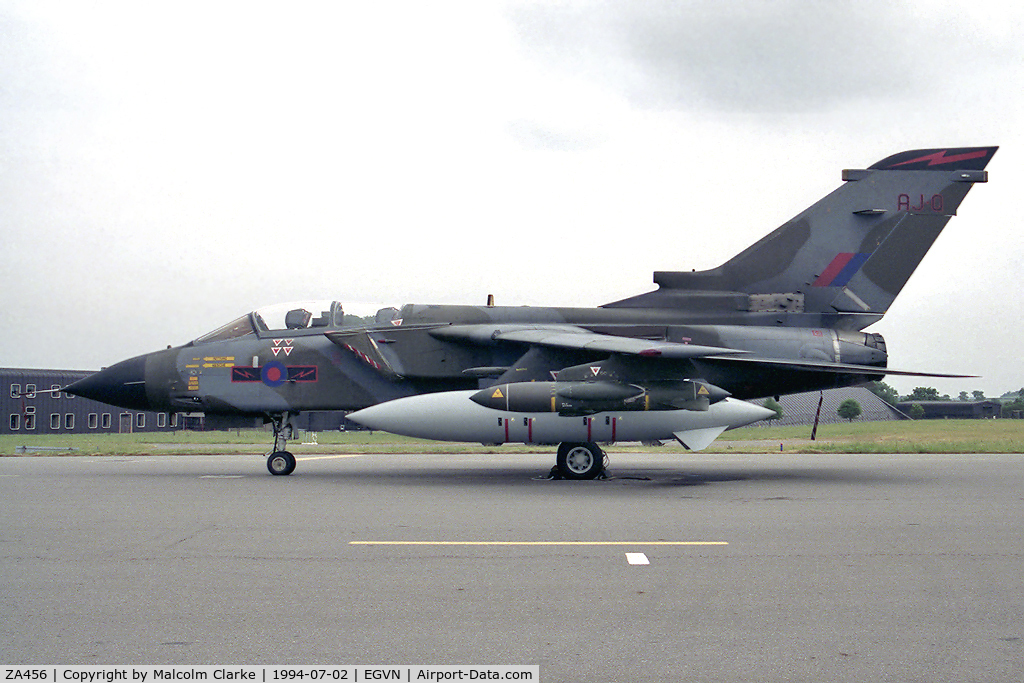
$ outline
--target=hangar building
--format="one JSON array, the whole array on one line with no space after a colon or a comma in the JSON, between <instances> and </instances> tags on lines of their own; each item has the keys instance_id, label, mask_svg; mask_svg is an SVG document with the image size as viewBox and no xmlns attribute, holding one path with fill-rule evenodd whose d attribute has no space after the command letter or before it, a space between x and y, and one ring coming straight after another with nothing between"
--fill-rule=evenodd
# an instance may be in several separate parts
<instances>
[{"instance_id":1,"label":"hangar building","mask_svg":"<svg viewBox=\"0 0 1024 683\"><path fill-rule=\"evenodd\" d=\"M172 431L184 426L184 417L174 413L158 413L123 409L69 394L57 390L91 374L87 371L0 368L0 434L118 433Z\"/></svg>"}]
</instances>

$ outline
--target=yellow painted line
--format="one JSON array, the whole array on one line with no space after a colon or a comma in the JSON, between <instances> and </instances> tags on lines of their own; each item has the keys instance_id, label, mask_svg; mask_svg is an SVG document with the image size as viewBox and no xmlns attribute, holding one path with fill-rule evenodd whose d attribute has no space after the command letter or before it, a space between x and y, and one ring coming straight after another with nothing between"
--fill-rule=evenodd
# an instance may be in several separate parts
<instances>
[{"instance_id":1,"label":"yellow painted line","mask_svg":"<svg viewBox=\"0 0 1024 683\"><path fill-rule=\"evenodd\" d=\"M350 545L424 546L626 546L726 546L729 542L719 541L349 541Z\"/></svg>"}]
</instances>

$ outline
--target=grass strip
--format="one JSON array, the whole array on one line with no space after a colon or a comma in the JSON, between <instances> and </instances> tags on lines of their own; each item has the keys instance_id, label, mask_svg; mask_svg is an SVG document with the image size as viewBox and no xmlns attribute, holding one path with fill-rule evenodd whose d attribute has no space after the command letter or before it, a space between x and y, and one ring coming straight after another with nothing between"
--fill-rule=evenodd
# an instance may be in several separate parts
<instances>
[{"instance_id":1,"label":"grass strip","mask_svg":"<svg viewBox=\"0 0 1024 683\"><path fill-rule=\"evenodd\" d=\"M819 426L817 441L811 441L809 426L774 427L749 427L727 432L706 450L712 453L761 453L782 451L798 453L1024 453L1024 420L920 420L891 422L854 422ZM269 450L272 439L270 430L244 429L212 432L184 431L130 434L21 434L0 436L0 456L189 454L263 454ZM350 453L523 453L553 450L550 446L518 444L496 446L419 440L378 432L334 432L318 432L313 445L311 435L304 434L289 443L289 450L298 455ZM630 452L683 450L681 446L673 443L658 447L631 443L618 443L607 449L618 452Z\"/></svg>"}]
</instances>

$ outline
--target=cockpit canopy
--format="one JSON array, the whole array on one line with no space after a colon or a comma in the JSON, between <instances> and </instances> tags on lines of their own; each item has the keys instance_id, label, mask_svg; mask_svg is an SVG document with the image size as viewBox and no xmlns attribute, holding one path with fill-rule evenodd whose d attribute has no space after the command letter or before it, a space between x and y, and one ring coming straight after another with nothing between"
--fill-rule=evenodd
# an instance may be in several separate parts
<instances>
[{"instance_id":1,"label":"cockpit canopy","mask_svg":"<svg viewBox=\"0 0 1024 683\"><path fill-rule=\"evenodd\" d=\"M200 344L234 339L250 335L263 336L274 336L279 334L298 335L323 332L344 327L357 327L390 320L398 315L398 310L393 308L381 308L374 316L362 317L345 313L342 303L337 301L304 301L267 306L256 310L196 339L193 343Z\"/></svg>"},{"instance_id":2,"label":"cockpit canopy","mask_svg":"<svg viewBox=\"0 0 1024 683\"><path fill-rule=\"evenodd\" d=\"M343 326L345 316L342 304L337 301L311 301L292 303L278 304L259 309L252 314L253 321L259 331L293 331L311 328L337 328Z\"/></svg>"}]
</instances>

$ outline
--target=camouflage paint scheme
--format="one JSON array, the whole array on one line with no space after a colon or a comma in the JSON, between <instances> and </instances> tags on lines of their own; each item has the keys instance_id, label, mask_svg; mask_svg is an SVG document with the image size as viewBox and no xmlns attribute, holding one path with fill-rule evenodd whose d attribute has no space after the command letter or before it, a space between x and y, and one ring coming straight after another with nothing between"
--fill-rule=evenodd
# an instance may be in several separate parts
<instances>
[{"instance_id":1,"label":"camouflage paint scheme","mask_svg":"<svg viewBox=\"0 0 1024 683\"><path fill-rule=\"evenodd\" d=\"M268 326L257 311L188 344L123 361L69 387L67 391L133 409L259 415L278 421L306 410L355 410L407 396L475 389L520 382L555 381L559 370L587 364L615 364L615 381L635 387L667 380L697 380L741 400L856 384L899 372L887 369L886 347L881 335L861 331L881 318L975 182L987 182L986 167L997 147L912 150L888 157L864 170L846 170L840 187L721 266L700 272L655 272L656 290L594 308L413 305L379 311L374 324L347 327L341 303L290 308L285 325Z\"/></svg>"}]
</instances>

